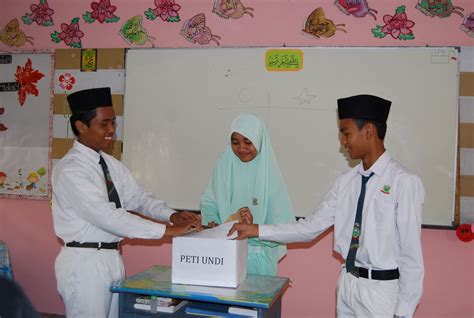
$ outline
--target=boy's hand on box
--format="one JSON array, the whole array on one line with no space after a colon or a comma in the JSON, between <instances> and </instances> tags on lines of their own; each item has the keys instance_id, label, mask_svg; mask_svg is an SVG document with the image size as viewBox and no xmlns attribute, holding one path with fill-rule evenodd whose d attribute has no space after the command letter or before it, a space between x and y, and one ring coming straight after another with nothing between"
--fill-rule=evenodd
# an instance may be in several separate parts
<instances>
[{"instance_id":1,"label":"boy's hand on box","mask_svg":"<svg viewBox=\"0 0 474 318\"><path fill-rule=\"evenodd\" d=\"M167 224L164 236L171 236L173 237L196 231L201 231L202 229L201 221L195 221L197 220L190 222L182 224L168 225Z\"/></svg>"},{"instance_id":2,"label":"boy's hand on box","mask_svg":"<svg viewBox=\"0 0 474 318\"><path fill-rule=\"evenodd\" d=\"M196 213L195 213L188 211L180 211L182 212L177 212L173 213L170 217L170 222L177 225L182 224L184 224L195 221L201 221L201 216Z\"/></svg>"},{"instance_id":3,"label":"boy's hand on box","mask_svg":"<svg viewBox=\"0 0 474 318\"><path fill-rule=\"evenodd\" d=\"M233 233L237 232L237 239L243 239L251 237L258 237L259 233L259 231L258 224L253 224L235 223L229 231L230 232L226 235L231 237Z\"/></svg>"}]
</instances>

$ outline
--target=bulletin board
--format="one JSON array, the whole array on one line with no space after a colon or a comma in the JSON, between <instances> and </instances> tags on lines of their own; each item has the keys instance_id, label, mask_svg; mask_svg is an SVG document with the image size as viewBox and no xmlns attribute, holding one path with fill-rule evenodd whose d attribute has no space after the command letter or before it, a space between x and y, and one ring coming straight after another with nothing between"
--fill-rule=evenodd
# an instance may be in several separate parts
<instances>
[{"instance_id":1,"label":"bulletin board","mask_svg":"<svg viewBox=\"0 0 474 318\"><path fill-rule=\"evenodd\" d=\"M324 197L338 176L358 163L349 159L340 145L337 116L337 99L357 94L373 94L392 101L385 144L392 157L421 177L426 190L423 218L424 225L451 226L454 218L459 81L458 70L458 50L453 48L292 48L285 52L278 48L160 49L143 49L129 50L126 57L126 76L123 161L140 183L174 208L199 210L199 199L213 171L217 159L229 141L229 131L232 120L240 113L251 112L259 114L266 123L277 158L297 216L308 216Z\"/></svg>"},{"instance_id":2,"label":"bulletin board","mask_svg":"<svg viewBox=\"0 0 474 318\"><path fill-rule=\"evenodd\" d=\"M0 54L0 197L39 199L48 199L51 193L50 182L51 159L52 105L52 82L53 56L51 52L39 52L16 54Z\"/></svg>"}]
</instances>

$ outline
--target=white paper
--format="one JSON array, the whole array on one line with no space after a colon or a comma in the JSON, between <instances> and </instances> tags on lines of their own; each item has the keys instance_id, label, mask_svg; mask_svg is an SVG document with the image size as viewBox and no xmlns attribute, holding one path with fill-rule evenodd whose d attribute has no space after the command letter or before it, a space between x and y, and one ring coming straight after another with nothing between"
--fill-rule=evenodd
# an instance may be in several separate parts
<instances>
[{"instance_id":1,"label":"white paper","mask_svg":"<svg viewBox=\"0 0 474 318\"><path fill-rule=\"evenodd\" d=\"M217 226L213 228L203 230L200 232L194 232L187 235L185 236L199 238L222 239L234 239L236 238L238 233L234 232L231 236L227 236L228 233L232 226L236 221L233 222L225 223Z\"/></svg>"},{"instance_id":2,"label":"white paper","mask_svg":"<svg viewBox=\"0 0 474 318\"><path fill-rule=\"evenodd\" d=\"M254 309L238 307L231 306L227 309L230 314L234 314L241 315L249 317L258 317L258 311Z\"/></svg>"},{"instance_id":3,"label":"white paper","mask_svg":"<svg viewBox=\"0 0 474 318\"><path fill-rule=\"evenodd\" d=\"M235 297L236 295L236 289L232 288L219 287L203 286L192 285L188 285L185 290L189 293L196 293L200 294L220 296Z\"/></svg>"}]
</instances>

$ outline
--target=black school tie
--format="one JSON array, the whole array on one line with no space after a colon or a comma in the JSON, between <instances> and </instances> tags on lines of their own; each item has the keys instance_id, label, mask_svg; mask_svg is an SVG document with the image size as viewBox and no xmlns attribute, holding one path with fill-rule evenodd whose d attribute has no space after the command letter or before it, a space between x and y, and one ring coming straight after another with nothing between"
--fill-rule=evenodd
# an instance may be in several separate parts
<instances>
[{"instance_id":1,"label":"black school tie","mask_svg":"<svg viewBox=\"0 0 474 318\"><path fill-rule=\"evenodd\" d=\"M104 174L109 200L110 202L114 202L116 206L116 208L121 208L121 205L119 197L115 187L112 180L106 163L102 156L100 156L99 164L101 165Z\"/></svg>"},{"instance_id":2,"label":"black school tie","mask_svg":"<svg viewBox=\"0 0 474 318\"><path fill-rule=\"evenodd\" d=\"M356 213L351 242L350 245L348 254L346 260L346 269L348 273L355 268L355 258L359 244L359 239L361 232L362 210L363 210L366 188L366 184L370 178L374 175L373 171L369 176L362 176L362 181L360 194L358 200Z\"/></svg>"}]
</instances>

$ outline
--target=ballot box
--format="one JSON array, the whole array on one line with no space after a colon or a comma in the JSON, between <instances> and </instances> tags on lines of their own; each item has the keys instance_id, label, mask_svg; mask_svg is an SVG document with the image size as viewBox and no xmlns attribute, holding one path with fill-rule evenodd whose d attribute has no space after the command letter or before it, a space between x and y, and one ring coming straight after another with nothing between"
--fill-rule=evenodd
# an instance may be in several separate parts
<instances>
[{"instance_id":1,"label":"ballot box","mask_svg":"<svg viewBox=\"0 0 474 318\"><path fill-rule=\"evenodd\" d=\"M227 239L227 234L231 224L224 224L214 228L204 230L200 232L196 232L173 238L172 249L172 283L226 287L236 288L246 278L247 270L247 262L248 244L247 239L243 240Z\"/></svg>"}]
</instances>

